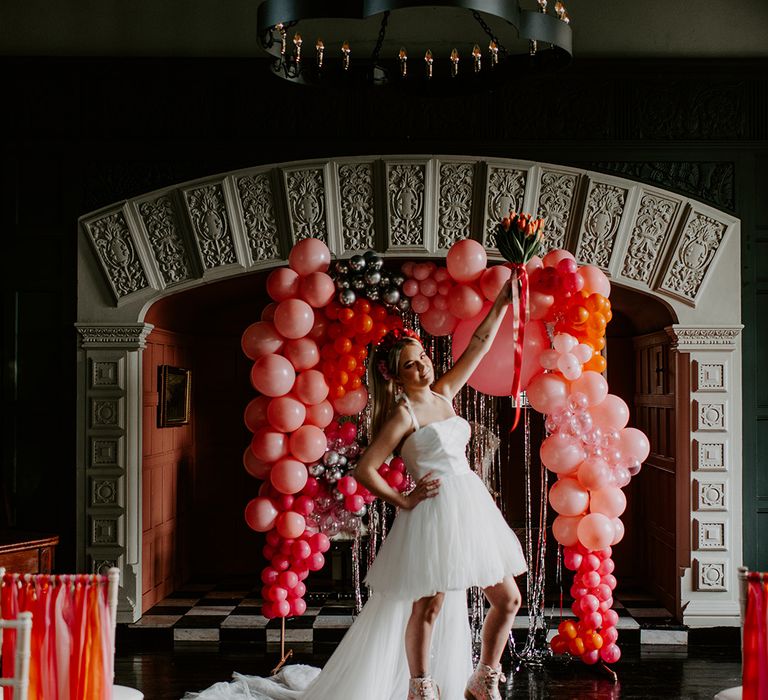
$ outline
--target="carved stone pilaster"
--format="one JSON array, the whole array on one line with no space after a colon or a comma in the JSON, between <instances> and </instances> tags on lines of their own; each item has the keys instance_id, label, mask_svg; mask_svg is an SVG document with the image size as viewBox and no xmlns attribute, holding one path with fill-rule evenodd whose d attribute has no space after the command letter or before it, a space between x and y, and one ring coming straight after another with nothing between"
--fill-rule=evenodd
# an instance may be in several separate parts
<instances>
[{"instance_id":1,"label":"carved stone pilaster","mask_svg":"<svg viewBox=\"0 0 768 700\"><path fill-rule=\"evenodd\" d=\"M138 323L134 324L76 324L81 340L79 353L77 434L78 512L82 515L77 527L79 542L85 546L78 554L79 570L98 572L109 562L121 568L121 585L119 601L119 620L134 621L141 615L141 464L142 387L141 354L153 325Z\"/></svg>"},{"instance_id":2,"label":"carved stone pilaster","mask_svg":"<svg viewBox=\"0 0 768 700\"><path fill-rule=\"evenodd\" d=\"M692 568L681 578L681 596L685 623L694 626L737 623L739 615L737 569L741 562L742 541L741 492L741 399L738 394L741 372L741 357L738 351L738 337L742 326L702 327L675 325L665 329L672 340L673 351L688 353L690 371L689 422L692 428L689 455L691 467L690 480Z\"/></svg>"}]
</instances>

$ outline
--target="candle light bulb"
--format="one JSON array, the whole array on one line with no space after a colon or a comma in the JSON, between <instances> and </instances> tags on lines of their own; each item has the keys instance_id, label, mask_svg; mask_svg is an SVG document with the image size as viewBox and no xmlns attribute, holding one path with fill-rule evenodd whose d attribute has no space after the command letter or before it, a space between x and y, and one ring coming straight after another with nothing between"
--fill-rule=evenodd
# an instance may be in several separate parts
<instances>
[{"instance_id":1,"label":"candle light bulb","mask_svg":"<svg viewBox=\"0 0 768 700\"><path fill-rule=\"evenodd\" d=\"M451 53L451 57L450 57L452 64L452 77L456 77L458 72L459 55L457 50L458 49L454 48Z\"/></svg>"},{"instance_id":2,"label":"candle light bulb","mask_svg":"<svg viewBox=\"0 0 768 700\"><path fill-rule=\"evenodd\" d=\"M279 23L275 25L275 28L279 33L281 41L281 51L280 49L281 56L284 56L286 52L287 38L287 33L283 23Z\"/></svg>"},{"instance_id":3,"label":"candle light bulb","mask_svg":"<svg viewBox=\"0 0 768 700\"><path fill-rule=\"evenodd\" d=\"M432 53L429 48L426 52L424 60L427 67L427 76L430 80L433 76L433 57Z\"/></svg>"},{"instance_id":4,"label":"candle light bulb","mask_svg":"<svg viewBox=\"0 0 768 700\"><path fill-rule=\"evenodd\" d=\"M343 61L343 68L346 72L349 68L350 64L350 57L351 49L348 41L344 41L341 50L344 56Z\"/></svg>"},{"instance_id":5,"label":"candle light bulb","mask_svg":"<svg viewBox=\"0 0 768 700\"><path fill-rule=\"evenodd\" d=\"M472 53L474 61L474 70L476 73L481 71L481 63L482 53L480 48L476 43L473 48Z\"/></svg>"},{"instance_id":6,"label":"candle light bulb","mask_svg":"<svg viewBox=\"0 0 768 700\"><path fill-rule=\"evenodd\" d=\"M293 41L295 49L295 60L297 64L301 61L301 48L303 41L301 36L298 32L294 36Z\"/></svg>"},{"instance_id":7,"label":"candle light bulb","mask_svg":"<svg viewBox=\"0 0 768 700\"><path fill-rule=\"evenodd\" d=\"M537 0L539 7L539 11L543 13L546 12L548 1L546 0Z\"/></svg>"},{"instance_id":8,"label":"candle light bulb","mask_svg":"<svg viewBox=\"0 0 768 700\"><path fill-rule=\"evenodd\" d=\"M558 1L555 5L555 11L559 19L567 23L569 22L569 20L565 6L562 2Z\"/></svg>"},{"instance_id":9,"label":"candle light bulb","mask_svg":"<svg viewBox=\"0 0 768 700\"><path fill-rule=\"evenodd\" d=\"M401 77L405 78L407 75L407 51L403 46L399 51L398 55L401 71Z\"/></svg>"},{"instance_id":10,"label":"candle light bulb","mask_svg":"<svg viewBox=\"0 0 768 700\"><path fill-rule=\"evenodd\" d=\"M498 54L499 50L497 45L495 41L491 40L489 44L489 49L491 56L491 62L492 68L498 64Z\"/></svg>"},{"instance_id":11,"label":"candle light bulb","mask_svg":"<svg viewBox=\"0 0 768 700\"><path fill-rule=\"evenodd\" d=\"M317 62L318 68L322 68L323 64L324 54L324 43L322 39L318 39L315 46L317 55Z\"/></svg>"}]
</instances>

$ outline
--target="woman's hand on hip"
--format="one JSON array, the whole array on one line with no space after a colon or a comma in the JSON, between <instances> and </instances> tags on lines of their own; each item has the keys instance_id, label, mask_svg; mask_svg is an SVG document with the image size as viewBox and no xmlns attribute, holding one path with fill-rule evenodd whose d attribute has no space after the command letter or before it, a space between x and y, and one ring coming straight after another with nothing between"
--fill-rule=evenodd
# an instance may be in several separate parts
<instances>
[{"instance_id":1,"label":"woman's hand on hip","mask_svg":"<svg viewBox=\"0 0 768 700\"><path fill-rule=\"evenodd\" d=\"M416 486L405 498L405 502L402 507L408 510L412 509L421 502L427 499L436 497L439 493L440 478L433 479L433 471L426 474L417 482Z\"/></svg>"}]
</instances>

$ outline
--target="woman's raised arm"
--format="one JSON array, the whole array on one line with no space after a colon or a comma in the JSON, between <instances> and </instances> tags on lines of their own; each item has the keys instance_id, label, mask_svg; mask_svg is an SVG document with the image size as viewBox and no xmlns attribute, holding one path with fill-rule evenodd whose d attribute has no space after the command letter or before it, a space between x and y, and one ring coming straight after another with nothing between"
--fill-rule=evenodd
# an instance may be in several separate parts
<instances>
[{"instance_id":1,"label":"woman's raised arm","mask_svg":"<svg viewBox=\"0 0 768 700\"><path fill-rule=\"evenodd\" d=\"M513 271L513 278L507 281L499 292L493 304L485 318L480 324L473 335L468 346L452 367L440 377L433 387L435 391L449 398L453 398L466 383L483 358L489 350L497 334L511 301L512 284L516 282Z\"/></svg>"}]
</instances>

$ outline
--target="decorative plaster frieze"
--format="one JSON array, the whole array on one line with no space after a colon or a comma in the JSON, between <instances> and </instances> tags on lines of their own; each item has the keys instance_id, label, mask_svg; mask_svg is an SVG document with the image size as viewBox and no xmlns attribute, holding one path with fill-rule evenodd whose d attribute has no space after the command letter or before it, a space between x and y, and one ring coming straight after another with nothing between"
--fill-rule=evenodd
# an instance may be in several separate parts
<instances>
[{"instance_id":1,"label":"decorative plaster frieze","mask_svg":"<svg viewBox=\"0 0 768 700\"><path fill-rule=\"evenodd\" d=\"M591 181L587 196L575 258L582 263L595 265L605 270L609 267L615 243L627 201L629 189L605 182Z\"/></svg>"},{"instance_id":2,"label":"decorative plaster frieze","mask_svg":"<svg viewBox=\"0 0 768 700\"><path fill-rule=\"evenodd\" d=\"M665 328L672 341L671 348L682 352L700 350L735 350L737 339L744 325L698 327L678 325L673 325Z\"/></svg>"},{"instance_id":3,"label":"decorative plaster frieze","mask_svg":"<svg viewBox=\"0 0 768 700\"><path fill-rule=\"evenodd\" d=\"M370 249L375 248L375 203L373 163L347 163L338 166L338 179L341 216L341 233L343 249L347 251Z\"/></svg>"},{"instance_id":4,"label":"decorative plaster frieze","mask_svg":"<svg viewBox=\"0 0 768 700\"><path fill-rule=\"evenodd\" d=\"M447 249L458 240L469 237L471 232L474 181L475 167L473 163L459 162L442 162L440 166L439 173L440 179L438 209L438 249Z\"/></svg>"},{"instance_id":5,"label":"decorative plaster frieze","mask_svg":"<svg viewBox=\"0 0 768 700\"><path fill-rule=\"evenodd\" d=\"M91 494L90 507L115 506L119 506L119 482L118 478L91 477Z\"/></svg>"},{"instance_id":6,"label":"decorative plaster frieze","mask_svg":"<svg viewBox=\"0 0 768 700\"><path fill-rule=\"evenodd\" d=\"M292 240L297 241L311 237L328 242L328 231L326 197L326 187L323 167L283 170L292 236Z\"/></svg>"},{"instance_id":7,"label":"decorative plaster frieze","mask_svg":"<svg viewBox=\"0 0 768 700\"><path fill-rule=\"evenodd\" d=\"M91 376L91 389L102 389L113 388L120 389L124 388L124 364L121 359L111 360L101 360L91 359L90 363L91 367L90 378Z\"/></svg>"},{"instance_id":8,"label":"decorative plaster frieze","mask_svg":"<svg viewBox=\"0 0 768 700\"><path fill-rule=\"evenodd\" d=\"M196 187L189 187L182 192L199 250L204 269L209 270L238 263L232 230L232 226L226 204L222 182L209 182Z\"/></svg>"},{"instance_id":9,"label":"decorative plaster frieze","mask_svg":"<svg viewBox=\"0 0 768 700\"><path fill-rule=\"evenodd\" d=\"M75 324L81 339L80 346L85 349L95 348L108 349L144 349L146 345L146 339L154 327L151 323L137 323L135 324Z\"/></svg>"},{"instance_id":10,"label":"decorative plaster frieze","mask_svg":"<svg viewBox=\"0 0 768 700\"><path fill-rule=\"evenodd\" d=\"M251 260L254 263L280 259L279 233L275 209L275 203L269 173L258 173L249 175L240 176L235 178L235 187L242 214Z\"/></svg>"},{"instance_id":11,"label":"decorative plaster frieze","mask_svg":"<svg viewBox=\"0 0 768 700\"><path fill-rule=\"evenodd\" d=\"M562 172L550 170L541 170L536 216L546 218L545 231L547 247L552 249L565 248L567 233L572 216L573 204L579 179L579 174L575 173Z\"/></svg>"},{"instance_id":12,"label":"decorative plaster frieze","mask_svg":"<svg viewBox=\"0 0 768 700\"><path fill-rule=\"evenodd\" d=\"M425 207L426 165L418 163L388 163L387 168L387 195L389 248L410 248L423 247L425 243Z\"/></svg>"},{"instance_id":13,"label":"decorative plaster frieze","mask_svg":"<svg viewBox=\"0 0 768 700\"><path fill-rule=\"evenodd\" d=\"M147 232L147 236L157 268L164 284L167 287L183 282L193 277L192 269L171 196L167 193L155 198L139 202L137 208L139 217Z\"/></svg>"},{"instance_id":14,"label":"decorative plaster frieze","mask_svg":"<svg viewBox=\"0 0 768 700\"><path fill-rule=\"evenodd\" d=\"M484 238L483 243L486 248L496 249L496 227L502 218L509 216L510 212L522 212L523 208L529 171L525 169L495 165L489 165L488 167L485 215Z\"/></svg>"},{"instance_id":15,"label":"decorative plaster frieze","mask_svg":"<svg viewBox=\"0 0 768 700\"><path fill-rule=\"evenodd\" d=\"M726 431L728 427L727 416L727 403L723 401L714 401L707 399L703 400L697 399L692 402L694 430L703 431Z\"/></svg>"},{"instance_id":16,"label":"decorative plaster frieze","mask_svg":"<svg viewBox=\"0 0 768 700\"><path fill-rule=\"evenodd\" d=\"M682 231L673 251L672 256L659 288L673 296L689 304L694 304L705 280L708 271L729 225L692 209L683 225Z\"/></svg>"}]
</instances>

